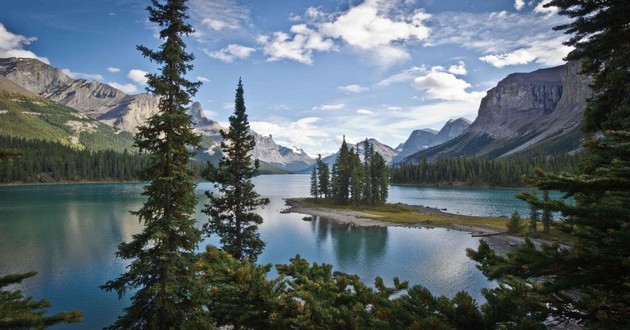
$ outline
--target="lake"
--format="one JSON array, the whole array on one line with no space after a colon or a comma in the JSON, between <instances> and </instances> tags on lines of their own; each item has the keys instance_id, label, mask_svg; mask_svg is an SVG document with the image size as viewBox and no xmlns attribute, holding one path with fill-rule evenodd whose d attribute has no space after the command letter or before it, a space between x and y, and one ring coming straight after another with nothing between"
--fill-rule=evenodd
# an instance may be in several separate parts
<instances>
[{"instance_id":1,"label":"lake","mask_svg":"<svg viewBox=\"0 0 630 330\"><path fill-rule=\"evenodd\" d=\"M53 305L52 311L81 309L85 316L82 324L56 326L55 329L95 329L111 324L127 303L128 299L119 300L116 294L100 290L98 286L123 272L127 262L114 258L118 244L141 230L141 225L128 211L140 209L144 200L141 195L143 183L100 183L96 184L77 184L6 186L0 187L0 274L37 271L38 275L25 281L20 287L29 295L50 300ZM279 213L285 208L283 198L309 196L309 175L267 175L254 179L258 193L271 199L270 205L259 211L265 221L260 227L261 238L267 243L264 253L258 258L260 263L286 263L298 253L310 262L333 264L334 270L358 274L365 283L372 284L376 276L382 276L389 285L394 277L428 287L434 294L452 296L459 291L468 291L477 301L482 300L481 288L494 287L465 255L465 248L476 248L479 240L466 233L443 229L402 228L347 228L322 219L303 221L304 215ZM453 213L480 215L509 215L516 209L524 215L527 211L526 205L512 196L519 190L470 188L440 188L391 186L389 201L444 208ZM202 192L215 189L210 183L200 183L197 188L199 203L195 217L201 224L207 217L200 211L207 201ZM218 245L218 238L207 238L200 247L210 244Z\"/></svg>"}]
</instances>

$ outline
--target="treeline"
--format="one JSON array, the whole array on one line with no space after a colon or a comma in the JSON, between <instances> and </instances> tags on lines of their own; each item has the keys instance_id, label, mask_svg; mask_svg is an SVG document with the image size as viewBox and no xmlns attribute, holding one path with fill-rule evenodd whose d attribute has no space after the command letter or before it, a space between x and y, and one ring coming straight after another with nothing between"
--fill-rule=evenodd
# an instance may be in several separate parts
<instances>
[{"instance_id":1,"label":"treeline","mask_svg":"<svg viewBox=\"0 0 630 330\"><path fill-rule=\"evenodd\" d=\"M529 159L502 159L470 158L461 157L457 158L441 158L433 162L423 159L419 164L407 163L394 166L391 170L391 182L398 184L443 185L452 185L457 184L473 186L521 187L526 185L523 179L523 175L532 175L537 167L550 172L572 172L577 171L580 155L561 155L553 157L540 157Z\"/></svg>"},{"instance_id":2,"label":"treeline","mask_svg":"<svg viewBox=\"0 0 630 330\"><path fill-rule=\"evenodd\" d=\"M0 148L18 151L20 155L0 164L0 183L25 183L71 181L97 181L106 180L123 181L136 180L138 171L146 161L144 157L127 151L121 153L110 150L102 151L79 150L54 142L39 140L29 140L18 138L0 136Z\"/></svg>"},{"instance_id":3,"label":"treeline","mask_svg":"<svg viewBox=\"0 0 630 330\"><path fill-rule=\"evenodd\" d=\"M384 204L388 198L389 171L383 158L379 153L374 151L373 145L366 138L364 142L363 163L361 160L358 149L355 153L354 147L349 149L344 137L338 156L330 171L328 165L324 163L319 155L311 175L310 194L316 198L329 198L339 204L366 205L375 205Z\"/></svg>"}]
</instances>

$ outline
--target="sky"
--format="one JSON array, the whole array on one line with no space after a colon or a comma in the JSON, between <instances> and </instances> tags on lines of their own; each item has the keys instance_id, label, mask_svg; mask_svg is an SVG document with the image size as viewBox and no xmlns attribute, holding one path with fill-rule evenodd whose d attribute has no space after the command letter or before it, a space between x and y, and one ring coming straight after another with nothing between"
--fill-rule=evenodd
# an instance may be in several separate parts
<instances>
[{"instance_id":1,"label":"sky","mask_svg":"<svg viewBox=\"0 0 630 330\"><path fill-rule=\"evenodd\" d=\"M301 147L311 156L336 152L343 135L350 143L373 137L393 147L405 141L413 130L425 128L439 129L450 119L463 117L474 121L481 100L489 89L510 73L531 71L563 64L563 58L571 49L561 44L568 37L551 28L567 21L551 8L543 8L544 0L466 0L189 0L189 22L196 32L186 38L187 50L196 56L188 78L204 82L194 100L200 102L208 117L225 125L233 110L234 94L239 77L243 79L246 105L251 127L259 133L272 136L280 145ZM35 57L77 78L101 81L131 94L145 92L145 72L156 72L158 68L135 49L138 44L156 49L160 44L157 27L148 22L147 0L3 0L0 16L0 57Z\"/></svg>"}]
</instances>

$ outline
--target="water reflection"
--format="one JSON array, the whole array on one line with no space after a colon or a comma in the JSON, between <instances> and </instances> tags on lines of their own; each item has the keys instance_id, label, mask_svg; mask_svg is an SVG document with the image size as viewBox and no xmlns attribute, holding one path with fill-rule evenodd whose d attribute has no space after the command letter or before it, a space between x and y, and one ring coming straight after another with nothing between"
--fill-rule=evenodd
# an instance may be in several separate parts
<instances>
[{"instance_id":1,"label":"water reflection","mask_svg":"<svg viewBox=\"0 0 630 330\"><path fill-rule=\"evenodd\" d=\"M97 287L124 272L127 262L114 257L119 242L128 241L143 228L136 217L128 212L140 209L143 203L142 184L87 184L9 187L0 187L0 274L36 270L40 274L24 283L24 289L29 294L50 299L56 310L71 310L79 308L87 315L79 327L57 327L91 329L100 328L112 322L126 304L128 300L119 301L115 294L102 291ZM461 290L466 290L479 300L481 288L492 286L465 256L464 248L477 246L478 240L465 233L440 230L371 227L367 228L340 226L325 219L301 220L305 215L279 213L286 207L282 198L308 196L309 176L259 176L254 182L259 193L272 201L268 206L258 211L265 220L260 227L261 238L268 244L259 259L261 263L286 263L297 254L312 262L333 264L335 270L359 275L364 282L371 284L376 276L382 276L387 284L396 276L413 284L425 284L433 293L451 296ZM207 221L207 215L200 213L207 201L202 192L215 189L208 183L202 183L196 188L199 201L195 216L200 226ZM209 237L198 248L203 249L206 244L219 245L217 237ZM406 196L423 195L422 190L406 190Z\"/></svg>"}]
</instances>

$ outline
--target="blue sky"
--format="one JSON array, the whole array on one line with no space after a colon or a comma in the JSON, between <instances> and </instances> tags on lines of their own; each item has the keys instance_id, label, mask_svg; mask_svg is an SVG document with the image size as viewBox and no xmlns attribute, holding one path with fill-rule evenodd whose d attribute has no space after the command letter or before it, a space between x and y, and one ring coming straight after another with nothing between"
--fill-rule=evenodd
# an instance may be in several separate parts
<instances>
[{"instance_id":1,"label":"blue sky","mask_svg":"<svg viewBox=\"0 0 630 330\"><path fill-rule=\"evenodd\" d=\"M276 142L288 146L299 146L311 155L332 153L337 150L342 136L353 143L371 136L393 147L404 141L415 128L440 128L448 119L462 117L474 120L481 99L486 91L509 73L522 72L563 64L562 59L570 49L561 44L567 38L551 28L565 21L555 11L542 7L543 0L341 0L318 1L297 0L189 0L190 22L197 32L187 39L188 50L195 54L194 69L189 78L205 82L194 99L200 102L210 118L225 123L233 110L234 91L239 77L244 79L246 104L252 128L262 134L272 134ZM161 43L156 37L156 27L148 23L145 8L150 1L130 0L22 0L3 3L0 13L0 57L36 57L79 78L104 82L132 94L144 91L143 73L157 69L135 49L139 44L154 48Z\"/></svg>"}]
</instances>

